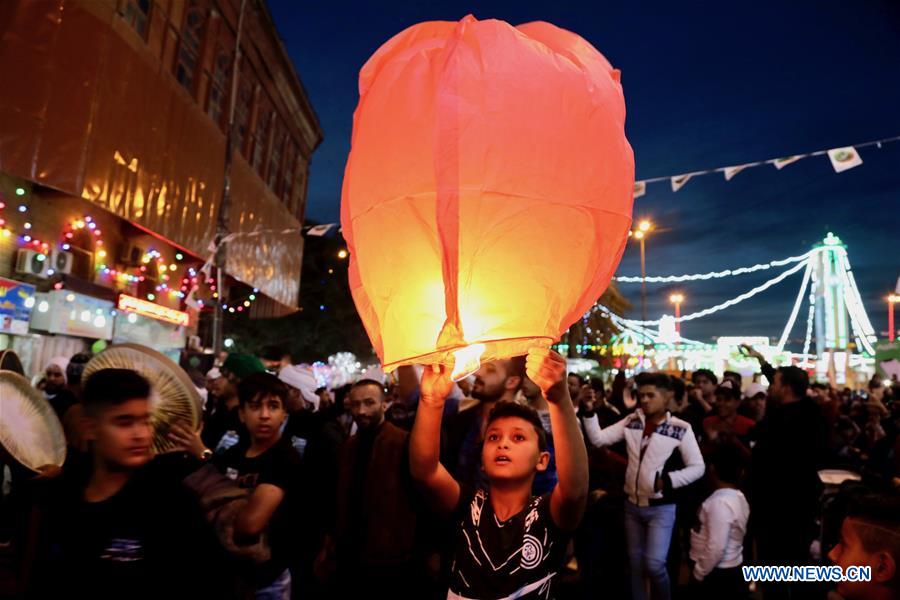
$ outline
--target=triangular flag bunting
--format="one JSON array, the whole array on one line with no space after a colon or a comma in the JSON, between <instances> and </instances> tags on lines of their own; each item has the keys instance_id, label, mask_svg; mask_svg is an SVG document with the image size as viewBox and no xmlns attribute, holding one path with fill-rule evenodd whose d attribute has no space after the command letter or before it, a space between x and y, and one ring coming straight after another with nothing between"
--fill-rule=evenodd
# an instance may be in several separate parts
<instances>
[{"instance_id":1,"label":"triangular flag bunting","mask_svg":"<svg viewBox=\"0 0 900 600\"><path fill-rule=\"evenodd\" d=\"M671 180L672 191L676 192L684 186L691 177L691 174L685 174L672 177Z\"/></svg>"},{"instance_id":2,"label":"triangular flag bunting","mask_svg":"<svg viewBox=\"0 0 900 600\"><path fill-rule=\"evenodd\" d=\"M742 165L738 166L733 166L724 168L724 176L726 181L730 181L733 177L741 171L745 169L747 165Z\"/></svg>"},{"instance_id":3,"label":"triangular flag bunting","mask_svg":"<svg viewBox=\"0 0 900 600\"><path fill-rule=\"evenodd\" d=\"M773 162L774 166L779 170L788 165L798 161L804 157L804 155L795 155L792 156L776 159Z\"/></svg>"},{"instance_id":4,"label":"triangular flag bunting","mask_svg":"<svg viewBox=\"0 0 900 600\"><path fill-rule=\"evenodd\" d=\"M638 198L646 194L646 181L636 181L634 185L634 198Z\"/></svg>"},{"instance_id":5,"label":"triangular flag bunting","mask_svg":"<svg viewBox=\"0 0 900 600\"><path fill-rule=\"evenodd\" d=\"M835 172L839 173L853 168L862 164L863 162L855 148L853 146L828 150L828 155Z\"/></svg>"},{"instance_id":6,"label":"triangular flag bunting","mask_svg":"<svg viewBox=\"0 0 900 600\"><path fill-rule=\"evenodd\" d=\"M335 225L333 224L324 224L318 225L312 227L308 230L307 235L312 236L316 236L320 237L326 235L330 229Z\"/></svg>"}]
</instances>

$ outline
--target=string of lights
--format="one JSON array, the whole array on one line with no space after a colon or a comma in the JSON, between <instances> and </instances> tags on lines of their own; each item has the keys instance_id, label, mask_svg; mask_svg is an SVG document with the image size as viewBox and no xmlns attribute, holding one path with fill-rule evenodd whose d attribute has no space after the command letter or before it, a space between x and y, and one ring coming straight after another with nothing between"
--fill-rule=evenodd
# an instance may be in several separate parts
<instances>
[{"instance_id":1,"label":"string of lights","mask_svg":"<svg viewBox=\"0 0 900 600\"><path fill-rule=\"evenodd\" d=\"M851 270L845 248L840 248L837 253L840 264L840 274L843 281L845 304L850 315L852 328L857 338L857 344L861 344L864 349L871 355L876 354L872 344L878 339L863 307L861 297Z\"/></svg>"},{"instance_id":2,"label":"string of lights","mask_svg":"<svg viewBox=\"0 0 900 600\"><path fill-rule=\"evenodd\" d=\"M817 287L818 284L815 270L813 269L811 273L811 277L809 299L809 309L806 329L806 333L803 350L803 355L808 356L809 350L811 343L812 333L814 324Z\"/></svg>"},{"instance_id":3,"label":"string of lights","mask_svg":"<svg viewBox=\"0 0 900 600\"><path fill-rule=\"evenodd\" d=\"M709 308L673 319L677 323L689 321L710 315L735 305L756 295L783 281L786 278L798 272L807 266L805 263L800 263L783 272L774 278L736 297ZM644 325L651 326L660 324L661 319L643 321L623 319L623 321L631 325Z\"/></svg>"},{"instance_id":4,"label":"string of lights","mask_svg":"<svg viewBox=\"0 0 900 600\"><path fill-rule=\"evenodd\" d=\"M782 352L787 341L788 337L794 326L808 286L813 268L813 262L809 259L799 291L790 316L777 345L777 351Z\"/></svg>"},{"instance_id":5,"label":"string of lights","mask_svg":"<svg viewBox=\"0 0 900 600\"><path fill-rule=\"evenodd\" d=\"M657 276L642 278L638 276L624 276L614 277L615 281L623 283L640 283L644 281L648 283L668 283L715 279L746 274L799 262L806 260L818 250L811 250L805 254L746 267L706 273L665 276Z\"/></svg>"}]
</instances>

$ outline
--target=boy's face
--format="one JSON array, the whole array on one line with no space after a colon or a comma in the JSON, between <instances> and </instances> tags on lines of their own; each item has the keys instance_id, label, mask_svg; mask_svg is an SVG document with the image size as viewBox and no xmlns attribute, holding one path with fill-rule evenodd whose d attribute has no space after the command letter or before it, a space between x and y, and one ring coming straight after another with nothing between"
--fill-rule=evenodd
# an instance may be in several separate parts
<instances>
[{"instance_id":1,"label":"boy's face","mask_svg":"<svg viewBox=\"0 0 900 600\"><path fill-rule=\"evenodd\" d=\"M668 401L668 395L665 390L660 389L653 385L641 385L638 389L638 399L641 408L645 416L650 418L655 417L665 412Z\"/></svg>"},{"instance_id":2,"label":"boy's face","mask_svg":"<svg viewBox=\"0 0 900 600\"><path fill-rule=\"evenodd\" d=\"M530 422L519 417L500 417L490 423L485 433L482 455L482 463L489 480L525 480L534 476L536 472L545 471L549 462L549 453L540 451L538 434Z\"/></svg>"},{"instance_id":3,"label":"boy's face","mask_svg":"<svg viewBox=\"0 0 900 600\"><path fill-rule=\"evenodd\" d=\"M888 552L884 551L870 552L866 551L858 534L852 518L845 518L842 525L839 542L828 555L829 559L846 571L847 566L870 566L872 573L872 582L859 582L847 581L838 583L837 592L848 600L869 598L872 587L881 584L890 584L896 573L896 565Z\"/></svg>"},{"instance_id":4,"label":"boy's face","mask_svg":"<svg viewBox=\"0 0 900 600\"><path fill-rule=\"evenodd\" d=\"M696 388L700 390L701 394L705 397L707 397L714 394L716 385L712 380L704 375L700 375L694 380L694 384Z\"/></svg>"},{"instance_id":5,"label":"boy's face","mask_svg":"<svg viewBox=\"0 0 900 600\"><path fill-rule=\"evenodd\" d=\"M727 419L735 415L737 412L739 401L732 396L726 393L716 393L716 410L719 417L723 419Z\"/></svg>"},{"instance_id":6,"label":"boy's face","mask_svg":"<svg viewBox=\"0 0 900 600\"><path fill-rule=\"evenodd\" d=\"M94 453L102 459L106 464L123 469L134 469L147 463L151 458L151 449L152 429L150 419L149 399L133 399L120 404L98 409L98 414L88 417L88 438L93 441Z\"/></svg>"},{"instance_id":7,"label":"boy's face","mask_svg":"<svg viewBox=\"0 0 900 600\"><path fill-rule=\"evenodd\" d=\"M259 396L242 405L239 412L240 418L247 428L251 438L255 442L263 442L278 438L280 434L280 429L286 418L286 411L283 402L278 396L272 395L268 396Z\"/></svg>"}]
</instances>

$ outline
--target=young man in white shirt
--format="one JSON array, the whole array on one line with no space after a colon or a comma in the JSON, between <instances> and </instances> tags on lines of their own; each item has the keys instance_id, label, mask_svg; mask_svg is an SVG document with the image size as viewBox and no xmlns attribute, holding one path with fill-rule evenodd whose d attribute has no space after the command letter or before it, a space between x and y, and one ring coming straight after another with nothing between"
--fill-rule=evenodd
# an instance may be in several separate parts
<instances>
[{"instance_id":1,"label":"young man in white shirt","mask_svg":"<svg viewBox=\"0 0 900 600\"><path fill-rule=\"evenodd\" d=\"M715 490L703 503L698 513L699 529L691 532L690 558L694 563L692 574L697 590L691 596L703 599L747 599L749 590L743 578L741 567L743 560L743 544L750 512L749 504L737 485L742 475L744 458L739 448L731 444L722 444L717 447L710 460L710 478Z\"/></svg>"},{"instance_id":2,"label":"young man in white shirt","mask_svg":"<svg viewBox=\"0 0 900 600\"><path fill-rule=\"evenodd\" d=\"M671 415L666 409L672 386L670 378L665 373L640 373L635 379L638 389L639 408L631 415L602 430L595 416L583 420L585 429L592 446L606 446L625 440L628 453L628 463L624 487L627 498L625 509L625 529L631 570L632 600L645 600L648 579L652 598L656 600L670 600L671 593L666 561L676 514L676 505L664 492L685 486L702 477L705 467L694 433L688 423ZM665 471L666 463L677 449L685 466L681 470Z\"/></svg>"}]
</instances>

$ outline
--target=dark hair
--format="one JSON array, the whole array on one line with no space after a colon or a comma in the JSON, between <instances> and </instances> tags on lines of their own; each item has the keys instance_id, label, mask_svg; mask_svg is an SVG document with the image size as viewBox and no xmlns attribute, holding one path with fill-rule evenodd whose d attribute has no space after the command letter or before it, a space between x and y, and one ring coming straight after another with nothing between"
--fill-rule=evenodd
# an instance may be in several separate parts
<instances>
[{"instance_id":1,"label":"dark hair","mask_svg":"<svg viewBox=\"0 0 900 600\"><path fill-rule=\"evenodd\" d=\"M637 387L649 385L655 386L658 389L667 390L671 391L673 387L670 377L664 373L654 372L642 372L635 376L634 380Z\"/></svg>"},{"instance_id":2,"label":"dark hair","mask_svg":"<svg viewBox=\"0 0 900 600\"><path fill-rule=\"evenodd\" d=\"M807 372L798 367L794 366L782 366L777 368L777 373L781 373L781 382L783 386L787 386L792 390L795 397L799 399L805 397L809 384L809 378Z\"/></svg>"},{"instance_id":3,"label":"dark hair","mask_svg":"<svg viewBox=\"0 0 900 600\"><path fill-rule=\"evenodd\" d=\"M673 376L669 378L672 386L672 391L674 392L674 396L677 401L680 401L683 397L685 393L686 389L686 383L682 378Z\"/></svg>"},{"instance_id":4,"label":"dark hair","mask_svg":"<svg viewBox=\"0 0 900 600\"><path fill-rule=\"evenodd\" d=\"M81 382L82 376L85 366L91 359L93 355L89 352L81 352L72 356L66 368L66 373L67 383L70 385L79 385Z\"/></svg>"},{"instance_id":5,"label":"dark hair","mask_svg":"<svg viewBox=\"0 0 900 600\"><path fill-rule=\"evenodd\" d=\"M507 378L515 376L519 377L519 385L516 389L516 392L520 388L526 375L526 357L524 355L512 357L506 360Z\"/></svg>"},{"instance_id":6,"label":"dark hair","mask_svg":"<svg viewBox=\"0 0 900 600\"><path fill-rule=\"evenodd\" d=\"M741 400L741 392L740 388L733 386L734 381L729 381L730 385L725 386L723 380L723 384L719 385L715 391L715 395L722 395L727 396L735 400Z\"/></svg>"},{"instance_id":7,"label":"dark hair","mask_svg":"<svg viewBox=\"0 0 900 600\"><path fill-rule=\"evenodd\" d=\"M852 526L859 536L864 549L868 552L885 551L890 552L896 564L900 565L900 499L897 495L875 494L865 494L853 498L849 504L846 518L856 521ZM895 573L894 579L888 584L894 587L900 586L900 573Z\"/></svg>"},{"instance_id":8,"label":"dark hair","mask_svg":"<svg viewBox=\"0 0 900 600\"><path fill-rule=\"evenodd\" d=\"M351 392L355 389L366 386L374 386L378 388L381 392L381 396L382 400L386 398L386 391L383 384L373 379L368 378L364 378L357 381L351 386L350 391Z\"/></svg>"},{"instance_id":9,"label":"dark hair","mask_svg":"<svg viewBox=\"0 0 900 600\"><path fill-rule=\"evenodd\" d=\"M716 477L722 482L734 485L739 483L744 470L744 459L737 445L732 443L724 443L716 446L709 460L712 467L714 468Z\"/></svg>"},{"instance_id":10,"label":"dark hair","mask_svg":"<svg viewBox=\"0 0 900 600\"><path fill-rule=\"evenodd\" d=\"M492 423L500 418L517 417L529 422L534 428L538 437L538 447L541 452L547 451L547 436L542 423L538 414L534 409L528 406L514 402L505 401L497 403L489 415L486 428Z\"/></svg>"},{"instance_id":11,"label":"dark hair","mask_svg":"<svg viewBox=\"0 0 900 600\"><path fill-rule=\"evenodd\" d=\"M573 372L569 372L567 375L567 379L569 377L575 377L578 381L579 387L583 385L584 385L585 381L583 376L578 373Z\"/></svg>"},{"instance_id":12,"label":"dark hair","mask_svg":"<svg viewBox=\"0 0 900 600\"><path fill-rule=\"evenodd\" d=\"M718 384L718 378L711 370L707 369L698 369L692 373L691 379L692 383L696 385L698 377L705 377L709 379L713 384Z\"/></svg>"},{"instance_id":13,"label":"dark hair","mask_svg":"<svg viewBox=\"0 0 900 600\"><path fill-rule=\"evenodd\" d=\"M244 405L257 399L272 396L278 397L281 401L282 405L286 406L289 395L288 387L274 375L267 373L254 373L241 380L237 387L239 401L239 405L243 407Z\"/></svg>"},{"instance_id":14,"label":"dark hair","mask_svg":"<svg viewBox=\"0 0 900 600\"><path fill-rule=\"evenodd\" d=\"M735 371L729 371L723 371L723 381L728 379L732 379L737 382L739 386L742 385L743 379L741 374Z\"/></svg>"},{"instance_id":15,"label":"dark hair","mask_svg":"<svg viewBox=\"0 0 900 600\"><path fill-rule=\"evenodd\" d=\"M288 354L283 347L276 345L268 345L263 348L260 354L260 357L265 360L274 361L280 361Z\"/></svg>"},{"instance_id":16,"label":"dark hair","mask_svg":"<svg viewBox=\"0 0 900 600\"><path fill-rule=\"evenodd\" d=\"M98 371L91 375L85 383L82 395L82 401L85 413L92 417L101 409L122 404L130 400L149 398L151 391L150 382L132 369L110 368Z\"/></svg>"},{"instance_id":17,"label":"dark hair","mask_svg":"<svg viewBox=\"0 0 900 600\"><path fill-rule=\"evenodd\" d=\"M0 351L0 370L4 370L11 371L23 376L25 375L23 366L17 354L11 350Z\"/></svg>"}]
</instances>

